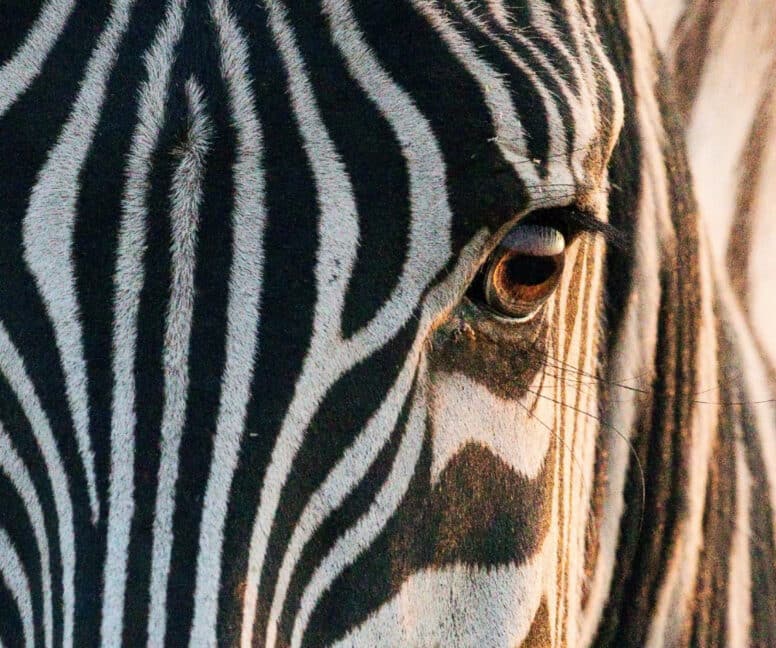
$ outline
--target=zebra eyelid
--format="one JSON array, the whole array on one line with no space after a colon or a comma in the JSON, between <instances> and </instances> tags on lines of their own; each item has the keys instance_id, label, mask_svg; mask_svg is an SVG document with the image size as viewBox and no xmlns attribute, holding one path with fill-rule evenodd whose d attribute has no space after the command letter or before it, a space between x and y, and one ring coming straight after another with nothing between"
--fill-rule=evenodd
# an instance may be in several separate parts
<instances>
[{"instance_id":1,"label":"zebra eyelid","mask_svg":"<svg viewBox=\"0 0 776 648\"><path fill-rule=\"evenodd\" d=\"M500 247L508 249L516 253L532 256L555 256L564 252L566 245L565 237L559 230L551 226L528 224L521 223L510 231L502 240Z\"/></svg>"}]
</instances>

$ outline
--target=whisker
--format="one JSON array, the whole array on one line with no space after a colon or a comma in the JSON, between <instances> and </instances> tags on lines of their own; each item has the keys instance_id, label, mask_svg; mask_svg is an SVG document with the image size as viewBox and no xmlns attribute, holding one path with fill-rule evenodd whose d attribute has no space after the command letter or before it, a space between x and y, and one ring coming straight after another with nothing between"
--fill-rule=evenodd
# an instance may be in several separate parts
<instances>
[{"instance_id":1,"label":"whisker","mask_svg":"<svg viewBox=\"0 0 776 648\"><path fill-rule=\"evenodd\" d=\"M630 440L619 430L611 424L606 422L599 416L582 409L541 393L527 389L525 390L535 395L540 398L544 398L555 404L568 408L592 419L596 421L602 426L611 430L627 443L630 453L635 458L639 473L641 497L638 537L640 536L643 526L644 514L646 502L646 484L643 466L634 446Z\"/></svg>"}]
</instances>

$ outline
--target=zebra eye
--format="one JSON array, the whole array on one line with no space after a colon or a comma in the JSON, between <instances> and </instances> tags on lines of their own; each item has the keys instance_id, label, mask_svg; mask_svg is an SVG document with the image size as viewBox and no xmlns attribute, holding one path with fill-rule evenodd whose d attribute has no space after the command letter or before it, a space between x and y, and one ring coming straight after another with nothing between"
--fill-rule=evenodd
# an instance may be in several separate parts
<instances>
[{"instance_id":1,"label":"zebra eye","mask_svg":"<svg viewBox=\"0 0 776 648\"><path fill-rule=\"evenodd\" d=\"M506 235L485 265L481 287L481 294L485 304L499 315L517 321L528 321L549 298L558 284L564 265L566 241L563 234L556 228L532 224L523 224L517 226Z\"/></svg>"}]
</instances>

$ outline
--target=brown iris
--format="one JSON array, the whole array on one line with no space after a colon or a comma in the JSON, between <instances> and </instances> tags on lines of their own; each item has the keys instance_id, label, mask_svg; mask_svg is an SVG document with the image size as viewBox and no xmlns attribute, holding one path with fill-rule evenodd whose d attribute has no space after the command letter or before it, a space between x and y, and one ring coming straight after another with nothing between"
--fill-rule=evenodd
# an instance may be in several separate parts
<instances>
[{"instance_id":1,"label":"brown iris","mask_svg":"<svg viewBox=\"0 0 776 648\"><path fill-rule=\"evenodd\" d=\"M548 231L559 236L563 236L549 228L533 228L529 232L527 227L521 232L514 230L493 253L484 269L482 295L487 306L501 316L513 319L525 319L534 314L551 295L557 286L564 267L565 251L562 239L548 235Z\"/></svg>"}]
</instances>

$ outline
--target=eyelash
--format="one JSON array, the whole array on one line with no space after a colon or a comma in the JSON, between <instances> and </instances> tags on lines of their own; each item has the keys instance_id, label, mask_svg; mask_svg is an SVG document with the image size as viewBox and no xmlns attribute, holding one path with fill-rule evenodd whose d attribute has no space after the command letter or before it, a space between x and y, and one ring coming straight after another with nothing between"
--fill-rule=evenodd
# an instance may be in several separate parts
<instances>
[{"instance_id":1,"label":"eyelash","mask_svg":"<svg viewBox=\"0 0 776 648\"><path fill-rule=\"evenodd\" d=\"M589 213L572 207L565 208L545 209L534 211L521 220L519 224L535 224L555 228L563 234L568 245L580 235L585 234L602 235L607 242L611 242L618 246L625 241L625 235L621 230Z\"/></svg>"}]
</instances>

